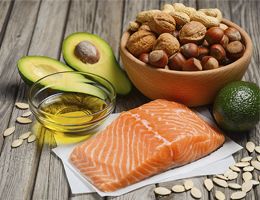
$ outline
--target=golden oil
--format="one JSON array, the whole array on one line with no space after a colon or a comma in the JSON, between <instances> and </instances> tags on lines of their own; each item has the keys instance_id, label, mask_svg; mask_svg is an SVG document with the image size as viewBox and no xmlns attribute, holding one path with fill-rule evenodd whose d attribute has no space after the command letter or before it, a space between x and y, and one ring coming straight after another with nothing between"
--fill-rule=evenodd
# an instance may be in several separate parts
<instances>
[{"instance_id":1,"label":"golden oil","mask_svg":"<svg viewBox=\"0 0 260 200\"><path fill-rule=\"evenodd\" d=\"M59 93L49 97L42 101L39 107L39 111L43 114L41 115L47 120L40 120L44 123L43 125L50 129L62 132L69 132L74 130L73 127L75 127L75 131L77 129L87 128L87 126L91 126L91 122L93 122L101 118L106 114L107 110L106 108L107 104L105 101L97 97L86 94L76 93Z\"/></svg>"}]
</instances>

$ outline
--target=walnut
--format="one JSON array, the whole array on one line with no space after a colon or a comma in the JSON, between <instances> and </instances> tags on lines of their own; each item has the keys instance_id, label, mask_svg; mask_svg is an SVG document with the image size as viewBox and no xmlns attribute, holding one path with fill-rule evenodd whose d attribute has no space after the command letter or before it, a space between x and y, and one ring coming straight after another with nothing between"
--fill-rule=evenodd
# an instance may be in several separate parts
<instances>
[{"instance_id":1,"label":"walnut","mask_svg":"<svg viewBox=\"0 0 260 200\"><path fill-rule=\"evenodd\" d=\"M134 33L130 36L126 45L127 49L135 56L138 57L140 54L145 53L149 53L152 49L156 40L156 36L151 32L144 30L140 30Z\"/></svg>"},{"instance_id":2,"label":"walnut","mask_svg":"<svg viewBox=\"0 0 260 200\"><path fill-rule=\"evenodd\" d=\"M205 26L201 23L196 21L192 21L190 22L185 24L180 31L179 36L180 42L183 44L193 42L193 43L197 43L201 41L205 36L207 30Z\"/></svg>"},{"instance_id":3,"label":"walnut","mask_svg":"<svg viewBox=\"0 0 260 200\"><path fill-rule=\"evenodd\" d=\"M160 35L156 41L155 45L154 46L153 50L164 50L167 54L169 57L177 52L180 48L180 44L178 40L174 36L169 33L164 33Z\"/></svg>"},{"instance_id":4,"label":"walnut","mask_svg":"<svg viewBox=\"0 0 260 200\"><path fill-rule=\"evenodd\" d=\"M164 12L159 13L155 14L154 14L152 18L148 23L149 26L152 31L158 34L165 33L172 33L175 29L176 23L173 17L170 15Z\"/></svg>"}]
</instances>

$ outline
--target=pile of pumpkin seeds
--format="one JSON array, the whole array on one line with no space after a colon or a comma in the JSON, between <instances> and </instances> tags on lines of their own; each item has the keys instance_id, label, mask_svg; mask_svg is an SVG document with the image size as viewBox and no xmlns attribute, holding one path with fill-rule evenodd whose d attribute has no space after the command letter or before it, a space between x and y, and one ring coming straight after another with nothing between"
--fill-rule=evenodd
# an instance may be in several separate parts
<instances>
[{"instance_id":1,"label":"pile of pumpkin seeds","mask_svg":"<svg viewBox=\"0 0 260 200\"><path fill-rule=\"evenodd\" d=\"M231 199L242 199L246 197L247 193L251 191L253 187L259 185L260 177L259 175L257 180L253 180L252 171L256 170L260 171L260 155L255 157L250 156L244 157L238 162L230 166L228 170L223 174L219 174L215 175L212 179L204 179L204 187L210 192L212 191L215 185L225 188L229 188L233 190L238 190L231 194ZM201 191L197 188L196 188L191 180L186 180L183 184L175 185L171 188L171 190L165 187L156 187L154 190L155 194L161 196L170 195L172 192L177 193L185 192L189 190L191 194L195 199L201 199L202 195ZM250 155L254 152L260 154L260 146L256 146L253 142L247 142L246 148ZM218 200L225 200L226 198L225 194L219 190L215 190L214 197ZM237 179L239 173L241 173L243 181L242 185L234 182L229 182Z\"/></svg>"},{"instance_id":2,"label":"pile of pumpkin seeds","mask_svg":"<svg viewBox=\"0 0 260 200\"><path fill-rule=\"evenodd\" d=\"M29 111L24 112L20 117L17 117L16 122L20 123L21 124L27 124L32 123L32 120L29 118L27 117L30 117L32 113L28 109L29 109L29 105L26 103L16 102L15 105L18 109L24 110L28 110ZM24 140L27 140L28 143L34 142L36 139L36 135L31 133L32 132L28 131L19 136L19 138L14 140L11 145L14 148L21 146L23 144ZM15 131L15 126L13 126L8 128L4 131L3 136L6 137L12 135Z\"/></svg>"}]
</instances>

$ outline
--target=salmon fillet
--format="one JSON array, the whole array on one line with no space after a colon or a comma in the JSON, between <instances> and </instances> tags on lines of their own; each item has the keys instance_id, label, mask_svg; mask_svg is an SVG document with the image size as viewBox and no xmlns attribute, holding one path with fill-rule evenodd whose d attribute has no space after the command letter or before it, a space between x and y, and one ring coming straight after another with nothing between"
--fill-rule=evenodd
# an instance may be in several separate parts
<instances>
[{"instance_id":1,"label":"salmon fillet","mask_svg":"<svg viewBox=\"0 0 260 200\"><path fill-rule=\"evenodd\" d=\"M124 187L171 168L186 164L203 157L215 150L223 144L225 139L222 133L214 129L199 117L186 106L177 103L159 99L143 105L139 107L123 113L104 130L74 148L70 156L70 161L84 176L88 180L100 190L106 192L110 192Z\"/></svg>"}]
</instances>

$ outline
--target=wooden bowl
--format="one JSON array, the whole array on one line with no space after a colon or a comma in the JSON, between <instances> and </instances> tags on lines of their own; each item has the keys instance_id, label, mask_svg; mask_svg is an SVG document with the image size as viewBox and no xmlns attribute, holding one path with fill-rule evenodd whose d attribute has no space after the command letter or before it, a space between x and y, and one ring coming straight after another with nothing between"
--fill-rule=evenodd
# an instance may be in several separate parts
<instances>
[{"instance_id":1,"label":"wooden bowl","mask_svg":"<svg viewBox=\"0 0 260 200\"><path fill-rule=\"evenodd\" d=\"M244 74L247 69L251 59L253 47L252 42L248 34L239 26L224 18L222 22L229 26L236 28L240 32L246 48L243 56L236 61L230 64L217 69L201 71L176 71L172 70L155 68L144 63L132 55L126 48L127 41L130 35L129 32L124 32L121 40L120 49L121 58L125 69L129 77L135 86L146 96L151 99L158 99L158 98L176 101L191 107L204 105L212 103L219 90L228 83L237 80L241 80Z\"/></svg>"}]
</instances>

